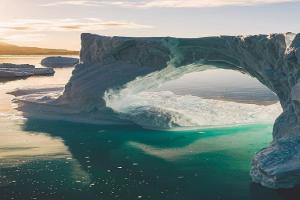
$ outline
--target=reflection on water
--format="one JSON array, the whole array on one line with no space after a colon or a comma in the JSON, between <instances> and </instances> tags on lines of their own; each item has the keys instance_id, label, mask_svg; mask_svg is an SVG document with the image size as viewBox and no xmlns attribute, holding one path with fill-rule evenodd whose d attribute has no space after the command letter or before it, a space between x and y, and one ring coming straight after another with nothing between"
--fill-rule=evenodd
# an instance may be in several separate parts
<instances>
[{"instance_id":1,"label":"reflection on water","mask_svg":"<svg viewBox=\"0 0 300 200\"><path fill-rule=\"evenodd\" d=\"M63 158L70 155L67 148L66 148L61 139L56 138L52 138L46 135L40 134L38 135L30 132L24 133L19 127L7 123L15 123L14 121L10 122L6 122L2 120L1 124L10 128L3 132L0 136L0 150L1 148L0 155L1 165L5 165L11 166L16 165L34 160L38 157L41 159L45 157L48 159L48 157Z\"/></svg>"},{"instance_id":2,"label":"reflection on water","mask_svg":"<svg viewBox=\"0 0 300 200\"><path fill-rule=\"evenodd\" d=\"M13 197L17 199L108 199L120 199L124 200L141 199L168 199L172 200L181 199L231 199L248 199L263 200L295 199L292 195L300 195L299 190L273 191L251 183L249 175L250 160L254 153L269 143L271 139L271 126L263 125L256 125L222 129L212 129L183 132L165 132L145 130L134 126L123 126L119 127L90 125L30 119L18 127L23 130L22 137L14 138L24 140L20 142L12 142L15 149L7 149L2 146L7 144L0 143L1 150L16 152L12 154L2 153L0 159L1 165L0 194L6 199ZM10 165L3 165L8 158L20 161ZM31 158L29 163L27 158ZM40 149L39 153L36 149Z\"/></svg>"}]
</instances>

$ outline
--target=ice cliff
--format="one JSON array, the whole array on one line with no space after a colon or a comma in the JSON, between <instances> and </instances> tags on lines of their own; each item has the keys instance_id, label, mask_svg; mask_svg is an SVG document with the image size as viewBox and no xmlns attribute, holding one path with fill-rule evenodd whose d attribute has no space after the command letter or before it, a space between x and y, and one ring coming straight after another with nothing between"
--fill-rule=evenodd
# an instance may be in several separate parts
<instances>
[{"instance_id":1,"label":"ice cliff","mask_svg":"<svg viewBox=\"0 0 300 200\"><path fill-rule=\"evenodd\" d=\"M107 37L89 34L82 34L82 47L80 55L80 63L76 65L73 75L65 88L63 95L51 103L66 110L70 110L84 116L89 116L106 121L133 121L138 124L155 128L170 128L197 123L188 118L176 107L166 109L161 105L153 106L138 105L133 108L124 106L132 102L131 96L150 88L154 88L163 82L177 78L185 73L213 68L233 69L253 76L277 94L283 111L281 115L276 119L273 132L273 142L269 147L259 152L254 158L252 164L251 174L253 181L272 188L287 188L300 184L300 80L300 34L281 34L262 35L248 36L228 36L197 38L190 39L165 37L154 38ZM244 114L257 109L257 107L241 108L235 110L246 110L236 117L242 118ZM257 115L266 113L269 108L258 110ZM232 108L235 104L227 107L222 107L221 111ZM210 102L210 106L216 105L220 102ZM151 98L157 99L154 94Z\"/></svg>"}]
</instances>

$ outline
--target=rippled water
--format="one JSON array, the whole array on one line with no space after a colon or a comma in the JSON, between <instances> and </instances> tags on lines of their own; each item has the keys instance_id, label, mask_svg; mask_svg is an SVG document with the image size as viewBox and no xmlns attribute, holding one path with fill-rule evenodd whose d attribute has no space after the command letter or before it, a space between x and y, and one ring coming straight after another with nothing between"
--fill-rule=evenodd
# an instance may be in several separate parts
<instances>
[{"instance_id":1,"label":"rippled water","mask_svg":"<svg viewBox=\"0 0 300 200\"><path fill-rule=\"evenodd\" d=\"M104 200L119 199L124 200L143 199L166 200L213 200L217 199L234 200L246 199L261 200L299 199L300 194L299 189L287 190L271 190L252 183L249 174L251 157L259 150L269 144L272 138L272 124L266 125L257 124L253 125L186 131L167 132L146 130L136 126L106 126L92 125L55 121L24 119L15 109L11 101L13 97L5 93L19 87L34 87L46 85L64 85L70 77L72 69L58 69L54 77L34 77L22 80L0 83L0 200L13 199L73 199L99 199ZM42 57L35 57L30 63L37 64ZM257 98L256 103L265 101ZM250 81L250 86L256 87L254 83ZM200 84L199 91L204 90ZM187 83L185 92L189 87ZM15 58L10 58L11 63ZM215 76L211 75L212 81ZM239 81L240 85L244 82Z\"/></svg>"}]
</instances>

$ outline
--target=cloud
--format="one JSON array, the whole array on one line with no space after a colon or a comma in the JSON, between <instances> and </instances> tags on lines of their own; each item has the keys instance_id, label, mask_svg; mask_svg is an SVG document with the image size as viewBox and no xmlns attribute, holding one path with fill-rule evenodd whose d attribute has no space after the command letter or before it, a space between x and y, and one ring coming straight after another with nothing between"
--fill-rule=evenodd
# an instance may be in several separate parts
<instances>
[{"instance_id":1,"label":"cloud","mask_svg":"<svg viewBox=\"0 0 300 200\"><path fill-rule=\"evenodd\" d=\"M20 42L37 42L42 41L45 37L45 35L43 34L10 34L8 35L4 34L0 34L0 41L3 41L11 43Z\"/></svg>"},{"instance_id":2,"label":"cloud","mask_svg":"<svg viewBox=\"0 0 300 200\"><path fill-rule=\"evenodd\" d=\"M60 1L44 4L40 5L43 6L56 6L65 5L82 6L99 6L104 5L101 2L97 1L93 1L85 0L87 1L81 0L75 0L71 1Z\"/></svg>"},{"instance_id":3,"label":"cloud","mask_svg":"<svg viewBox=\"0 0 300 200\"><path fill-rule=\"evenodd\" d=\"M198 8L209 7L232 6L249 6L265 4L281 3L292 2L299 2L299 0L114 0L101 0L97 1L89 0L74 0L72 1L59 1L41 5L44 6L61 6L65 5L80 6L89 6L93 7L98 6L106 6L106 5L126 7L139 8Z\"/></svg>"},{"instance_id":4,"label":"cloud","mask_svg":"<svg viewBox=\"0 0 300 200\"><path fill-rule=\"evenodd\" d=\"M81 19L22 19L7 21L0 21L0 40L10 42L36 42L41 41L45 39L49 32L79 32L77 33L86 32L95 32L103 30L122 29L143 29L152 28L151 26L139 24L133 22L121 21L107 21L96 18L85 18Z\"/></svg>"},{"instance_id":5,"label":"cloud","mask_svg":"<svg viewBox=\"0 0 300 200\"><path fill-rule=\"evenodd\" d=\"M80 32L89 31L96 31L115 28L116 29L140 29L151 28L151 26L138 24L136 23L124 21L106 21L96 18L86 18L82 19L75 19L47 20L27 19L8 21L10 22L0 22L0 32L16 31L21 32L53 32L76 31Z\"/></svg>"}]
</instances>

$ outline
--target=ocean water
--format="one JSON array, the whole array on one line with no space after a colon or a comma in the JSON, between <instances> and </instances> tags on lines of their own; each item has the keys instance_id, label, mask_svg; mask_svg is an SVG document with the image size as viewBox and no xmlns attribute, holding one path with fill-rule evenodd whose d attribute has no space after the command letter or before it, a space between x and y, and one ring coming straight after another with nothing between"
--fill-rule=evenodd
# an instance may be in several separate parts
<instances>
[{"instance_id":1,"label":"ocean water","mask_svg":"<svg viewBox=\"0 0 300 200\"><path fill-rule=\"evenodd\" d=\"M188 94L205 98L214 99L226 100L239 102L246 103L253 103L264 104L266 105L275 103L278 99L276 95L262 84L254 78L247 75L231 70L216 69L198 72L187 74L180 78L163 84L160 88L154 91L159 91L170 90L179 95L188 95Z\"/></svg>"},{"instance_id":2,"label":"ocean water","mask_svg":"<svg viewBox=\"0 0 300 200\"><path fill-rule=\"evenodd\" d=\"M272 123L260 123L220 128L208 128L186 131L161 131L147 130L135 125L119 126L106 126L33 119L24 119L11 101L14 97L6 93L15 89L23 87L63 86L70 77L72 69L57 69L54 77L33 77L27 79L0 83L0 199L56 199L91 199L110 200L114 199L129 200L140 199L163 200L217 200L221 199L230 200L264 200L268 199L277 200L299 199L300 193L300 188L288 190L271 190L252 183L249 174L251 159L255 153L264 147L268 146L272 139ZM199 84L207 74L192 74L162 86L159 90L170 90L179 95L190 94L201 97L258 104L270 104L276 100L272 93L253 80L244 75L216 70L208 72L210 75L209 79L215 87ZM234 77L238 84L228 84L228 88L224 81L220 80L219 75ZM41 56L35 56L23 62L35 64L39 63ZM20 62L24 58L7 56L5 62ZM190 83L197 79L198 91L195 84ZM5 59L0 56L0 63Z\"/></svg>"}]
</instances>

